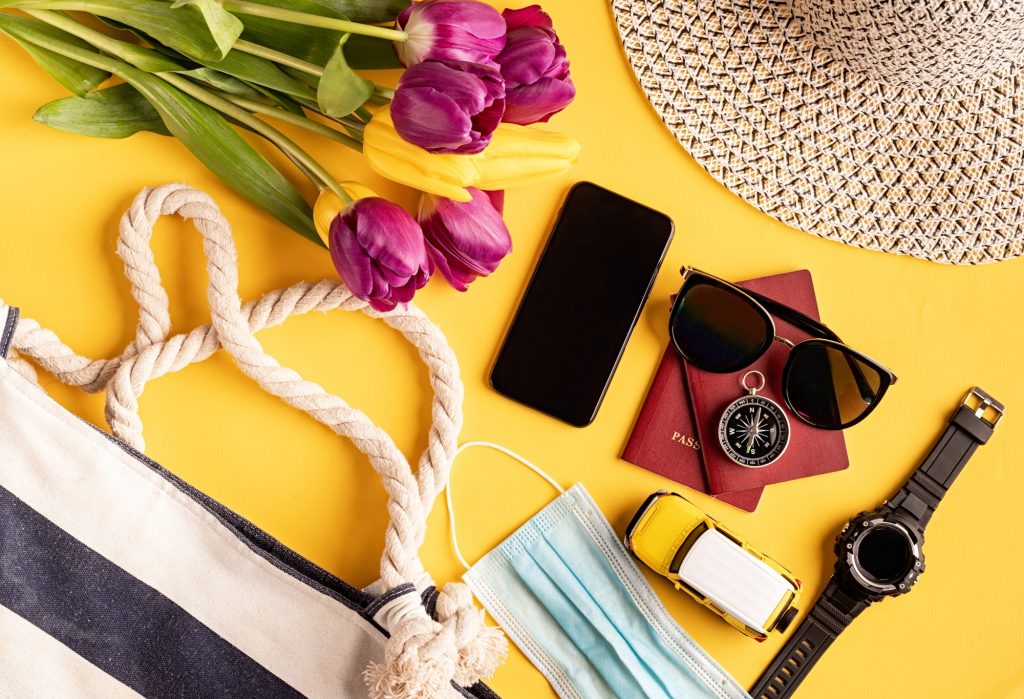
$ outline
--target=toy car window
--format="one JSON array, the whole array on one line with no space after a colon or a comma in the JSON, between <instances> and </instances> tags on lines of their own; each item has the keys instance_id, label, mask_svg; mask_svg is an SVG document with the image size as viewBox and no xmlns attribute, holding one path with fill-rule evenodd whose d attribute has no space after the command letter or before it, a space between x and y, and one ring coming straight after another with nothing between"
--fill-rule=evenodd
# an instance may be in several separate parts
<instances>
[{"instance_id":1,"label":"toy car window","mask_svg":"<svg viewBox=\"0 0 1024 699\"><path fill-rule=\"evenodd\" d=\"M669 568L670 573L677 573L686 555L696 542L699 537L710 529L706 523L701 522L687 537L680 546L675 555Z\"/></svg>"}]
</instances>

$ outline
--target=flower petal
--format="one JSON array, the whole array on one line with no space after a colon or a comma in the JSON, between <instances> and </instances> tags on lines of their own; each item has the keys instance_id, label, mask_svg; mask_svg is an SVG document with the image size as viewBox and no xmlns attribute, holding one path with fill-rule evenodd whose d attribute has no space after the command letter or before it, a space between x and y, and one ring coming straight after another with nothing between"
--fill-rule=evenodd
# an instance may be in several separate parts
<instances>
[{"instance_id":1,"label":"flower petal","mask_svg":"<svg viewBox=\"0 0 1024 699\"><path fill-rule=\"evenodd\" d=\"M574 100L576 92L572 82L548 78L542 78L535 83L510 89L509 97L503 117L504 121L515 124L527 125L539 122L546 122L549 118L563 109Z\"/></svg>"},{"instance_id":2,"label":"flower petal","mask_svg":"<svg viewBox=\"0 0 1024 699\"><path fill-rule=\"evenodd\" d=\"M447 95L433 88L414 88L410 90L397 91L391 107L396 129L405 140L428 150L454 150L471 142L469 134L472 126L471 118Z\"/></svg>"},{"instance_id":3,"label":"flower petal","mask_svg":"<svg viewBox=\"0 0 1024 699\"><path fill-rule=\"evenodd\" d=\"M357 297L365 300L369 297L373 289L373 278L372 263L369 257L356 240L354 233L346 226L340 214L332 224L330 231L330 253L336 269L346 285Z\"/></svg>"}]
</instances>

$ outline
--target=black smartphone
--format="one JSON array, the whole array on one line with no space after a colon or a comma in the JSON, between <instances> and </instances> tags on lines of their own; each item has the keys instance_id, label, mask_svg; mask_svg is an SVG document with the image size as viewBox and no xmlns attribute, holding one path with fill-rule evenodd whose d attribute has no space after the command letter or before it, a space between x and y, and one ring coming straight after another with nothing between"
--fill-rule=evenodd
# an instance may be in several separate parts
<instances>
[{"instance_id":1,"label":"black smartphone","mask_svg":"<svg viewBox=\"0 0 1024 699\"><path fill-rule=\"evenodd\" d=\"M591 183L582 181L571 189L509 329L489 378L493 387L506 396L578 427L593 422L628 340L642 310L673 235L673 223L666 215Z\"/></svg>"}]
</instances>

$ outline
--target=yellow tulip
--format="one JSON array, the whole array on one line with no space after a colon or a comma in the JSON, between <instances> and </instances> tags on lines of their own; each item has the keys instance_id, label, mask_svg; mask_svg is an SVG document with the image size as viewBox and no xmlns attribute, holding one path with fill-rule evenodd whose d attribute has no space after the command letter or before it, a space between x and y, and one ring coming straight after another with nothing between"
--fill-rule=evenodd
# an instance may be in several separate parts
<instances>
[{"instance_id":1,"label":"yellow tulip","mask_svg":"<svg viewBox=\"0 0 1024 699\"><path fill-rule=\"evenodd\" d=\"M579 158L580 144L572 137L530 126L502 123L495 131L487 148L479 154L433 154L404 140L395 130L388 107L381 107L364 130L364 152L372 169L384 177L432 194L463 202L472 201L468 187L491 190L522 186L566 172Z\"/></svg>"},{"instance_id":2,"label":"yellow tulip","mask_svg":"<svg viewBox=\"0 0 1024 699\"><path fill-rule=\"evenodd\" d=\"M473 187L479 176L478 169L468 156L456 154L434 154L404 140L395 130L388 107L381 107L364 129L364 144L363 151L371 168L384 177L426 192L466 203L472 198L466 187Z\"/></svg>"},{"instance_id":3,"label":"yellow tulip","mask_svg":"<svg viewBox=\"0 0 1024 699\"><path fill-rule=\"evenodd\" d=\"M331 223L347 205L335 192L329 189L324 189L318 197L314 205L313 214L314 224L317 232L325 245L329 247L329 234ZM379 196L368 187L360 183L352 181L339 182L341 187L353 201L364 198Z\"/></svg>"},{"instance_id":4,"label":"yellow tulip","mask_svg":"<svg viewBox=\"0 0 1024 699\"><path fill-rule=\"evenodd\" d=\"M494 132L490 143L483 152L468 157L475 159L479 170L479 178L474 186L486 190L499 190L523 186L566 172L579 159L580 144L571 136L534 127L507 123L502 123Z\"/></svg>"}]
</instances>

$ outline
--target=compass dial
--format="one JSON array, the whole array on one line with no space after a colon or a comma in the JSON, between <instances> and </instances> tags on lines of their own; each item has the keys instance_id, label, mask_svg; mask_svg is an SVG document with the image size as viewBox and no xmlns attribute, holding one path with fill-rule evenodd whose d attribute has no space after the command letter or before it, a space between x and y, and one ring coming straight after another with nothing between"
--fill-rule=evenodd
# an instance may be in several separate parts
<instances>
[{"instance_id":1,"label":"compass dial","mask_svg":"<svg viewBox=\"0 0 1024 699\"><path fill-rule=\"evenodd\" d=\"M789 422L781 407L772 400L759 396L745 396L735 401L726 408L719 425L719 440L726 455L734 462L745 467L758 468L768 465L782 456L788 444L790 433Z\"/></svg>"}]
</instances>

